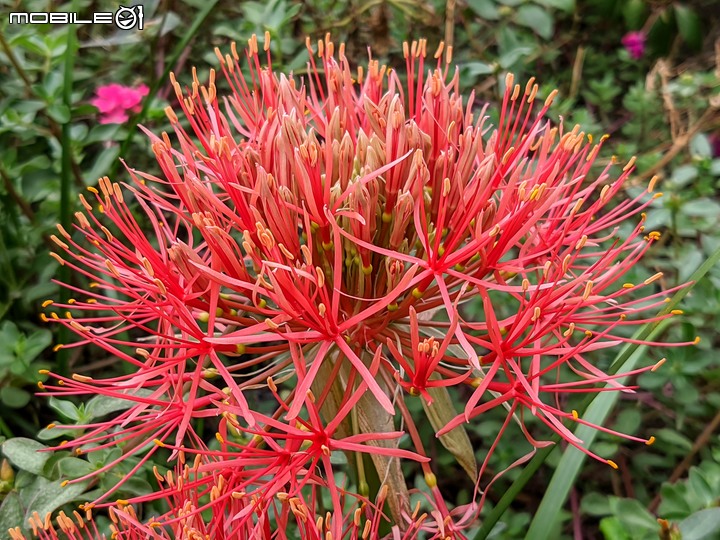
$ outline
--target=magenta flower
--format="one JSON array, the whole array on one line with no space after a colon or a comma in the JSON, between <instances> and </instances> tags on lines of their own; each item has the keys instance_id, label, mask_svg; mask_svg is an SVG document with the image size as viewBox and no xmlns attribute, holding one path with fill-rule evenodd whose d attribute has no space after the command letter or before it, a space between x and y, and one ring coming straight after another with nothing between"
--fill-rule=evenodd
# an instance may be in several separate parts
<instances>
[{"instance_id":1,"label":"magenta flower","mask_svg":"<svg viewBox=\"0 0 720 540\"><path fill-rule=\"evenodd\" d=\"M123 123L128 120L130 112L134 113L139 111L142 98L148 94L149 89L146 85L142 84L135 88L114 83L99 87L96 89L96 97L89 102L93 105L98 108L101 114L99 121L101 124L118 123Z\"/></svg>"},{"instance_id":2,"label":"magenta flower","mask_svg":"<svg viewBox=\"0 0 720 540\"><path fill-rule=\"evenodd\" d=\"M640 31L631 31L624 35L621 41L623 45L633 59L638 59L642 58L645 52L646 36L644 32Z\"/></svg>"},{"instance_id":3,"label":"magenta flower","mask_svg":"<svg viewBox=\"0 0 720 540\"><path fill-rule=\"evenodd\" d=\"M104 177L82 202L75 229L52 238L65 254L52 256L91 281L86 289L69 286L78 296L63 305L47 301L48 320L68 327L81 338L64 348L95 344L132 367L132 373L102 380L78 373L40 386L53 395L107 395L128 401L129 409L89 426L55 426L84 432L63 447L87 454L113 445L124 448L120 459L141 455L132 473L159 451L181 466L193 454L195 473L162 480L159 492L129 501L181 497L158 522L174 531L185 523L214 538L276 538L290 520L300 538L376 538L379 520L390 519L394 538L415 538L420 530L430 538L459 538L478 516L486 463L512 419L538 418L538 422L520 427L535 448L550 431L604 463L615 464L587 450L572 432L572 425L586 423L577 412L563 408L572 393L634 390L594 365L592 353L630 342L625 328L679 314L655 315L666 295L657 288L661 273L635 285L622 279L660 236L643 226L655 179L641 195L630 199L623 188L633 171L634 158L618 171L613 161L598 174L593 166L604 141L544 118L557 92L538 102L534 78L522 87L509 74L496 125L459 93L459 76L442 44L429 63L424 40L405 46L407 81L375 60L356 70L328 38L312 49L306 79L288 77L262 66L256 37L243 54L217 55L231 95L218 97L213 69L206 85L195 76L187 89L172 77L183 119L171 107L166 110L176 141L147 132L162 174L155 176L129 168L132 183L120 185ZM490 409L504 408L507 419L478 470L470 443L455 442L452 453L471 456L463 465L476 482L479 501L451 510L444 501L416 423L404 401L416 397L431 406L441 442ZM412 511L400 460L409 460L422 470L430 491L425 512ZM338 473L333 457L345 456L348 462L369 453L384 488L369 494L362 460L353 464L356 480ZM478 318L467 320L460 306L473 300L484 306ZM451 407L448 387L463 388L464 403ZM388 511L369 511L384 489ZM214 439L196 430L200 419L213 426ZM135 198L143 219L135 218L125 199ZM330 503L327 515L317 513L323 494ZM620 237L619 224L631 221L630 233ZM215 517L206 524L201 514L211 507ZM655 358L637 373L661 365Z\"/></svg>"}]
</instances>

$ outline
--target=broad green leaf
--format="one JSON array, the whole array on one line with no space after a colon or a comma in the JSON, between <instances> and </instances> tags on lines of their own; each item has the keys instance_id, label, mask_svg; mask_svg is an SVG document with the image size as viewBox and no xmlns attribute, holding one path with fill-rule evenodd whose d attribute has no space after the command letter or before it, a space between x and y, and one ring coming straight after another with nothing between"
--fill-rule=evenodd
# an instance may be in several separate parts
<instances>
[{"instance_id":1,"label":"broad green leaf","mask_svg":"<svg viewBox=\"0 0 720 540\"><path fill-rule=\"evenodd\" d=\"M702 510L693 514L681 522L680 521L679 527L683 540L709 540L718 538L720 534L720 508L716 507Z\"/></svg>"},{"instance_id":2,"label":"broad green leaf","mask_svg":"<svg viewBox=\"0 0 720 540\"><path fill-rule=\"evenodd\" d=\"M28 336L24 347L23 355L28 362L33 360L46 348L52 343L52 333L46 329L38 329Z\"/></svg>"},{"instance_id":3,"label":"broad green leaf","mask_svg":"<svg viewBox=\"0 0 720 540\"><path fill-rule=\"evenodd\" d=\"M619 519L613 516L604 518L600 522L599 527L604 536L605 540L632 540L632 537L626 532L625 528L619 520Z\"/></svg>"},{"instance_id":4,"label":"broad green leaf","mask_svg":"<svg viewBox=\"0 0 720 540\"><path fill-rule=\"evenodd\" d=\"M621 499L618 502L616 515L626 530L631 531L640 537L642 531L651 532L657 530L658 526L656 519L650 513L637 499Z\"/></svg>"},{"instance_id":5,"label":"broad green leaf","mask_svg":"<svg viewBox=\"0 0 720 540\"><path fill-rule=\"evenodd\" d=\"M21 527L25 527L24 516L19 496L16 491L12 491L6 495L0 506L0 529L3 535L7 533L8 529L20 526Z\"/></svg>"},{"instance_id":6,"label":"broad green leaf","mask_svg":"<svg viewBox=\"0 0 720 540\"><path fill-rule=\"evenodd\" d=\"M439 437L440 442L454 456L473 482L477 480L477 464L473 448L464 426L462 424L451 431ZM432 404L428 404L425 399L421 398L423 408L433 428L436 432L447 425L457 414L448 391L446 387L427 388L428 393L432 398Z\"/></svg>"},{"instance_id":7,"label":"broad green leaf","mask_svg":"<svg viewBox=\"0 0 720 540\"><path fill-rule=\"evenodd\" d=\"M49 116L59 124L64 124L70 121L71 117L70 108L62 103L52 103L47 107L46 111Z\"/></svg>"},{"instance_id":8,"label":"broad green leaf","mask_svg":"<svg viewBox=\"0 0 720 540\"><path fill-rule=\"evenodd\" d=\"M582 512L593 516L605 516L612 513L610 502L610 498L606 495L595 492L591 492L583 497L581 503L581 508Z\"/></svg>"},{"instance_id":9,"label":"broad green leaf","mask_svg":"<svg viewBox=\"0 0 720 540\"><path fill-rule=\"evenodd\" d=\"M696 50L700 50L703 40L701 20L696 11L681 4L675 4L675 14L679 33L689 46Z\"/></svg>"},{"instance_id":10,"label":"broad green leaf","mask_svg":"<svg viewBox=\"0 0 720 540\"><path fill-rule=\"evenodd\" d=\"M535 3L548 7L554 8L565 12L570 13L574 12L575 8L575 0L535 0Z\"/></svg>"},{"instance_id":11,"label":"broad green leaf","mask_svg":"<svg viewBox=\"0 0 720 540\"><path fill-rule=\"evenodd\" d=\"M62 416L71 421L76 422L78 421L80 417L78 409L73 403L67 400L60 400L53 396L49 398L48 405Z\"/></svg>"},{"instance_id":12,"label":"broad green leaf","mask_svg":"<svg viewBox=\"0 0 720 540\"><path fill-rule=\"evenodd\" d=\"M44 465L51 455L49 452L39 452L49 447L31 439L18 437L7 440L2 445L2 450L5 456L17 467L21 469L37 475L41 475Z\"/></svg>"},{"instance_id":13,"label":"broad green leaf","mask_svg":"<svg viewBox=\"0 0 720 540\"><path fill-rule=\"evenodd\" d=\"M468 5L472 11L474 11L481 19L490 20L498 20L500 16L496 6L492 0L468 0Z\"/></svg>"},{"instance_id":14,"label":"broad green leaf","mask_svg":"<svg viewBox=\"0 0 720 540\"><path fill-rule=\"evenodd\" d=\"M622 12L626 25L630 29L638 29L642 27L647 17L647 13L648 11L646 3L642 0L627 0L623 7Z\"/></svg>"},{"instance_id":15,"label":"broad green leaf","mask_svg":"<svg viewBox=\"0 0 720 540\"><path fill-rule=\"evenodd\" d=\"M97 395L89 400L85 405L85 420L91 420L99 418L111 413L125 410L131 407L135 402L129 399L123 399L101 395ZM152 390L141 389L137 391L133 391L133 396L146 397L152 394Z\"/></svg>"},{"instance_id":16,"label":"broad green leaf","mask_svg":"<svg viewBox=\"0 0 720 540\"><path fill-rule=\"evenodd\" d=\"M553 36L554 30L554 22L552 16L547 10L535 5L523 5L517 11L515 19L517 23L530 29L544 39L549 39Z\"/></svg>"},{"instance_id":17,"label":"broad green leaf","mask_svg":"<svg viewBox=\"0 0 720 540\"><path fill-rule=\"evenodd\" d=\"M0 389L0 399L2 403L11 408L21 408L28 404L31 398L30 393L20 388L9 386Z\"/></svg>"},{"instance_id":18,"label":"broad green leaf","mask_svg":"<svg viewBox=\"0 0 720 540\"><path fill-rule=\"evenodd\" d=\"M62 477L72 479L78 478L89 474L95 470L91 464L86 461L86 460L74 457L65 457L58 461L55 466Z\"/></svg>"},{"instance_id":19,"label":"broad green leaf","mask_svg":"<svg viewBox=\"0 0 720 540\"><path fill-rule=\"evenodd\" d=\"M85 491L87 483L69 484L63 487L60 481L51 481L41 477L37 477L31 485L26 487L20 492L20 496L24 509L25 516L23 521L26 523L28 518L36 511L41 517L52 512L62 506L79 498Z\"/></svg>"}]
</instances>

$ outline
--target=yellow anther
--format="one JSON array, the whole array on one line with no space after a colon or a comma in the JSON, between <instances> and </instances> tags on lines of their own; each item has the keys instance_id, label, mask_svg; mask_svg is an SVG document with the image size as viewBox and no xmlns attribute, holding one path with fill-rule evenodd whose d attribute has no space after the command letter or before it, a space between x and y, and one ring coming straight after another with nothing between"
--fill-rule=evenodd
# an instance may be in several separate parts
<instances>
[{"instance_id":1,"label":"yellow anther","mask_svg":"<svg viewBox=\"0 0 720 540\"><path fill-rule=\"evenodd\" d=\"M436 487L437 487L437 479L435 475L431 472L427 472L429 473L425 473L424 478L427 485L432 489Z\"/></svg>"},{"instance_id":2,"label":"yellow anther","mask_svg":"<svg viewBox=\"0 0 720 540\"><path fill-rule=\"evenodd\" d=\"M644 443L649 446L653 444L656 440L657 439L653 436L652 436Z\"/></svg>"},{"instance_id":3,"label":"yellow anther","mask_svg":"<svg viewBox=\"0 0 720 540\"><path fill-rule=\"evenodd\" d=\"M650 371L654 372L662 366L667 360L666 358L663 358L657 362L651 369Z\"/></svg>"},{"instance_id":4,"label":"yellow anther","mask_svg":"<svg viewBox=\"0 0 720 540\"><path fill-rule=\"evenodd\" d=\"M607 464L612 467L612 468L617 470L619 468L617 464L614 461L610 460L606 460Z\"/></svg>"},{"instance_id":5,"label":"yellow anther","mask_svg":"<svg viewBox=\"0 0 720 540\"><path fill-rule=\"evenodd\" d=\"M659 180L659 176L655 175L656 176L653 176L649 182L648 187L648 192L651 193L653 192L657 182Z\"/></svg>"}]
</instances>

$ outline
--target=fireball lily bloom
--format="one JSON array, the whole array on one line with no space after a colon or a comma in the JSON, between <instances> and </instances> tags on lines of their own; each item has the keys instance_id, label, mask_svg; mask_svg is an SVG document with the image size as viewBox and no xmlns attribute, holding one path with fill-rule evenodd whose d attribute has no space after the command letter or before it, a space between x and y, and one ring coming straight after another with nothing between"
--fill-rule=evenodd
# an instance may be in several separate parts
<instances>
[{"instance_id":1,"label":"fireball lily bloom","mask_svg":"<svg viewBox=\"0 0 720 540\"><path fill-rule=\"evenodd\" d=\"M441 45L428 64L425 40L405 45L407 80L370 57L367 67L351 70L347 57L328 39L311 44L307 78L275 73L269 53L263 67L257 39L252 37L244 54L215 52L231 93L219 97L213 69L204 85L195 71L189 88L171 78L182 112L166 109L174 135L147 133L161 172L156 176L129 168L130 185L101 179L70 232L59 227L57 260L91 281L88 290L68 285L78 296L65 304L46 303L48 321L63 324L81 337L67 348L93 343L132 367L132 373L102 380L78 374L41 386L54 395L106 395L126 400L129 409L94 425L65 427L85 431L67 445L82 454L119 444L124 455L143 454L135 470L159 451L184 466L185 454L196 454L196 464L171 479L158 473L161 490L129 502L170 497L174 510L157 520L178 535L201 534L252 534L269 539L293 520L301 538L377 537L381 520L391 520L394 538L415 538L420 530L437 538L459 537L477 516L482 500L451 510L443 500L413 417L405 406L403 392L420 398L438 437L480 486L490 456L513 418L534 448L547 444L538 438L550 431L598 459L572 434L571 425L586 423L578 413L560 408L565 396L578 392L633 391L595 365L594 353L633 341L623 328L680 314L654 315L664 300L659 273L636 285L622 280L660 236L643 227L656 179L639 196L627 199L623 187L633 171L634 158L617 172L614 161L598 172L594 166L606 136L598 139L546 119L556 91L540 100L534 78L522 87L508 74L496 126L460 94L458 72L451 70L452 50ZM479 471L464 424L501 405L509 412ZM427 513L412 512L400 460L420 466L433 496ZM383 485L369 494L362 454L369 454ZM380 499L388 501L389 513L347 514ZM351 475L341 480L331 455L346 455ZM461 305L474 300L484 309L470 320ZM461 412L454 408L450 388L464 388ZM332 512L316 516L323 492L332 502ZM204 419L216 426L215 441L197 426ZM202 511L212 508L217 522L203 523ZM619 225L631 221L630 233L620 233ZM275 412L264 410L272 394ZM653 361L633 374L659 366ZM525 426L529 414L540 422Z\"/></svg>"}]
</instances>

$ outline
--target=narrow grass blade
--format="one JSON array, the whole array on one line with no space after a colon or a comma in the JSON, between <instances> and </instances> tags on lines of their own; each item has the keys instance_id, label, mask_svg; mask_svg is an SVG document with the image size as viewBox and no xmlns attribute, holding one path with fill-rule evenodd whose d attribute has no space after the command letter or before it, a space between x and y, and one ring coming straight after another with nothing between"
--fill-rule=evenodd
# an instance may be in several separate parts
<instances>
[{"instance_id":1,"label":"narrow grass blade","mask_svg":"<svg viewBox=\"0 0 720 540\"><path fill-rule=\"evenodd\" d=\"M563 508L569 492L579 473L586 455L573 447L568 447L561 459L526 535L527 540L550 537L551 529L556 522ZM604 392L597 395L582 416L587 421L599 425L603 424L619 397L619 392ZM720 259L720 250L716 250L693 274L690 278L691 285L678 291L664 309L662 313L668 313L686 296L691 289ZM627 343L610 368L613 373L632 370L638 362L647 346ZM669 318L661 322L657 322L646 325L636 332L635 339L652 340L664 330L669 323ZM579 425L575 432L576 436L585 442L585 446L590 446L597 435L597 431L585 425Z\"/></svg>"},{"instance_id":2,"label":"narrow grass blade","mask_svg":"<svg viewBox=\"0 0 720 540\"><path fill-rule=\"evenodd\" d=\"M160 89L163 84L167 81L168 75L176 64L180 56L201 28L217 4L219 0L209 0L206 5L196 16L193 22L174 49L166 64L163 74L152 84L147 96L144 99L141 110L131 119L130 125L133 126L144 121L148 112L150 104ZM122 158L126 157L127 152L138 130L131 128L126 138L121 145L119 155ZM117 172L120 162L116 160L110 171L109 176L112 178Z\"/></svg>"},{"instance_id":3,"label":"narrow grass blade","mask_svg":"<svg viewBox=\"0 0 720 540\"><path fill-rule=\"evenodd\" d=\"M72 166L73 162L71 133L72 117L62 125L61 134L61 146L62 150L60 184L60 210L59 221L65 229L70 229L70 224L72 213L71 192L73 180L73 173ZM62 97L63 103L68 110L72 112L72 94L74 78L74 64L77 48L77 39L75 25L67 25L67 47L64 58L63 89ZM60 349L57 355L57 372L62 375L68 375L68 350ZM58 278L65 283L70 283L70 274L68 266L60 266ZM62 325L58 335L59 343L67 343L69 331ZM69 290L61 287L60 294L60 300L65 303L69 296ZM71 11L77 11L77 0L72 0Z\"/></svg>"}]
</instances>

